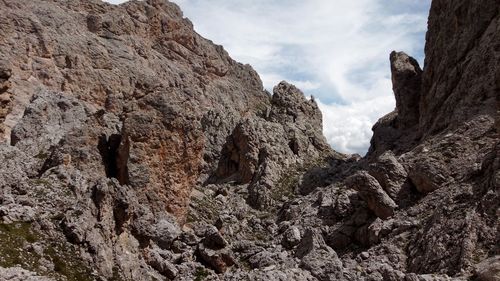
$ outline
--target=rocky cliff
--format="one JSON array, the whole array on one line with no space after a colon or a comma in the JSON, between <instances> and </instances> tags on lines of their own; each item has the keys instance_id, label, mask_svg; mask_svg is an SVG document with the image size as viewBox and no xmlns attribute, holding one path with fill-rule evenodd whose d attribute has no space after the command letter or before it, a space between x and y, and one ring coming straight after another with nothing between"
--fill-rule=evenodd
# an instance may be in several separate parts
<instances>
[{"instance_id":1,"label":"rocky cliff","mask_svg":"<svg viewBox=\"0 0 500 281\"><path fill-rule=\"evenodd\" d=\"M231 59L223 48L199 36L177 6L165 0L132 1L115 7L97 0L1 0L0 11L0 137L0 279L11 280L445 280L500 280L499 181L500 4L495 0L477 2L434 0L430 12L423 70L413 58L399 51L390 55L396 109L376 122L369 154L363 158L337 153L328 146L322 133L322 116L317 104L292 85L282 81L270 94L264 90L256 71Z\"/></svg>"}]
</instances>

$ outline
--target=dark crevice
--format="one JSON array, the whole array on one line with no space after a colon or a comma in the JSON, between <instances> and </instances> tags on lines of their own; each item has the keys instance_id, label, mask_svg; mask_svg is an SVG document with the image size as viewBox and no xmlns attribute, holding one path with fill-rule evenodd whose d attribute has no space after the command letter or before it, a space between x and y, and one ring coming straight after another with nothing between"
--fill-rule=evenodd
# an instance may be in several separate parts
<instances>
[{"instance_id":1,"label":"dark crevice","mask_svg":"<svg viewBox=\"0 0 500 281\"><path fill-rule=\"evenodd\" d=\"M296 155L300 154L299 153L299 145L296 139L293 139L289 141L288 145L292 152Z\"/></svg>"},{"instance_id":2,"label":"dark crevice","mask_svg":"<svg viewBox=\"0 0 500 281\"><path fill-rule=\"evenodd\" d=\"M104 134L99 137L98 149L100 153L105 170L106 176L109 178L115 178L123 185L129 183L128 171L129 143L128 138L123 138L123 136L119 134L112 134L109 138Z\"/></svg>"}]
</instances>

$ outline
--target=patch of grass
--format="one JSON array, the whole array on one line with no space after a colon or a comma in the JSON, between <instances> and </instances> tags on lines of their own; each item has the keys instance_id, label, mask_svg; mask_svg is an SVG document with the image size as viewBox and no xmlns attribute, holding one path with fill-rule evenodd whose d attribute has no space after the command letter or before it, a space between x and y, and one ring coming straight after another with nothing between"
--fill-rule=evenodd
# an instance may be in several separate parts
<instances>
[{"instance_id":1,"label":"patch of grass","mask_svg":"<svg viewBox=\"0 0 500 281\"><path fill-rule=\"evenodd\" d=\"M118 267L114 266L116 267L113 267L113 276L108 280L111 281L123 281L123 280L120 274L119 275L119 271Z\"/></svg>"},{"instance_id":2,"label":"patch of grass","mask_svg":"<svg viewBox=\"0 0 500 281\"><path fill-rule=\"evenodd\" d=\"M66 280L71 281L92 281L90 269L78 258L79 254L75 246L71 245L64 244L58 243L52 243L45 249L44 254L50 257L54 265L54 271L59 274L66 277Z\"/></svg>"},{"instance_id":3,"label":"patch of grass","mask_svg":"<svg viewBox=\"0 0 500 281\"><path fill-rule=\"evenodd\" d=\"M30 223L19 222L10 224L0 224L0 266L8 268L9 267L19 266L27 270L35 272L41 275L52 277L58 280L64 275L64 280L73 281L91 281L91 270L78 258L79 254L75 246L64 243L49 241L44 241L42 235L33 230ZM54 265L54 272L43 272L40 268L40 259L43 257L51 260ZM40 245L44 248L43 256L26 246L40 241Z\"/></svg>"},{"instance_id":4,"label":"patch of grass","mask_svg":"<svg viewBox=\"0 0 500 281\"><path fill-rule=\"evenodd\" d=\"M187 218L187 222L195 222L200 220L211 223L215 222L219 215L219 210L217 207L217 201L212 198L206 196L201 199L193 199L193 208L197 211L197 215L196 215L189 211Z\"/></svg>"},{"instance_id":5,"label":"patch of grass","mask_svg":"<svg viewBox=\"0 0 500 281\"><path fill-rule=\"evenodd\" d=\"M194 281L202 281L206 279L208 277L209 273L206 269L202 267L198 267L196 270L195 274L195 278Z\"/></svg>"},{"instance_id":6,"label":"patch of grass","mask_svg":"<svg viewBox=\"0 0 500 281\"><path fill-rule=\"evenodd\" d=\"M49 154L43 151L40 151L36 156L35 154L35 158L42 160L46 160L49 156Z\"/></svg>"},{"instance_id":7,"label":"patch of grass","mask_svg":"<svg viewBox=\"0 0 500 281\"><path fill-rule=\"evenodd\" d=\"M281 201L285 198L293 198L295 194L295 188L298 184L299 180L299 175L295 172L290 172L286 171L284 174L271 190L271 194L270 195L273 200L277 201Z\"/></svg>"},{"instance_id":8,"label":"patch of grass","mask_svg":"<svg viewBox=\"0 0 500 281\"><path fill-rule=\"evenodd\" d=\"M37 242L39 239L39 235L31 230L31 223L13 223L11 224L0 224L0 266L7 267L20 266L28 270L32 270L36 269L38 265L39 255L24 249L27 244Z\"/></svg>"},{"instance_id":9,"label":"patch of grass","mask_svg":"<svg viewBox=\"0 0 500 281\"><path fill-rule=\"evenodd\" d=\"M44 179L34 179L33 182L33 184L40 186L50 187L51 185L51 184L48 180Z\"/></svg>"}]
</instances>

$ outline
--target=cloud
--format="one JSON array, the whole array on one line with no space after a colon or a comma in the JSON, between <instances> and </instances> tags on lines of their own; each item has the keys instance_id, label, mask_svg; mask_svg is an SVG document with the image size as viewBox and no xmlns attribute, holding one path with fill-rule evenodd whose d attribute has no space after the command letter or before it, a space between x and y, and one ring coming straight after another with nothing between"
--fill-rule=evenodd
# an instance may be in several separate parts
<instances>
[{"instance_id":1,"label":"cloud","mask_svg":"<svg viewBox=\"0 0 500 281\"><path fill-rule=\"evenodd\" d=\"M103 1L108 2L112 4L119 4L127 1L121 0L105 0Z\"/></svg>"},{"instance_id":2,"label":"cloud","mask_svg":"<svg viewBox=\"0 0 500 281\"><path fill-rule=\"evenodd\" d=\"M373 120L377 120L380 116L380 112L390 112L393 108L392 98L388 96L382 96L370 100L344 105L334 103L330 104L325 104L317 99L317 103L323 114L324 134L329 143L333 144L335 149L347 153L363 153L367 151L372 133L371 129L374 124Z\"/></svg>"},{"instance_id":3,"label":"cloud","mask_svg":"<svg viewBox=\"0 0 500 281\"><path fill-rule=\"evenodd\" d=\"M378 118L395 109L390 79L389 54L392 50L402 50L422 61L427 15L431 0L307 0L172 0L180 5L185 15L193 21L196 31L218 44L223 45L233 58L241 62L251 64L259 73L266 88L270 89L281 80L287 80L300 88L308 95L313 95L320 100L324 118L324 133L333 148L342 152L364 154L367 150L371 136L371 128Z\"/></svg>"}]
</instances>

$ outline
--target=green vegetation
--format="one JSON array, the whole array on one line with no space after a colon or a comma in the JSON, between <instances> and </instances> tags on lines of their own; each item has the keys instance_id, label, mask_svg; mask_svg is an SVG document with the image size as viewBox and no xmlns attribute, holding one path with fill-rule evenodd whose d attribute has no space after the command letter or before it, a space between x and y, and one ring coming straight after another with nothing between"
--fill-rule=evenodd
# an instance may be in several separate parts
<instances>
[{"instance_id":1,"label":"green vegetation","mask_svg":"<svg viewBox=\"0 0 500 281\"><path fill-rule=\"evenodd\" d=\"M207 278L209 274L208 272L205 268L201 267L198 267L195 273L195 277L194 281L202 281L206 279L206 276Z\"/></svg>"},{"instance_id":2,"label":"green vegetation","mask_svg":"<svg viewBox=\"0 0 500 281\"><path fill-rule=\"evenodd\" d=\"M49 187L51 186L51 184L48 180L44 179L34 179L33 182L34 185Z\"/></svg>"},{"instance_id":3,"label":"green vegetation","mask_svg":"<svg viewBox=\"0 0 500 281\"><path fill-rule=\"evenodd\" d=\"M82 261L77 258L79 255L76 248L72 245L68 245L52 243L50 246L45 249L44 254L50 257L54 265L54 271L57 273L66 277L68 281L89 281L93 280L90 276L90 271L88 267L84 265Z\"/></svg>"},{"instance_id":4,"label":"green vegetation","mask_svg":"<svg viewBox=\"0 0 500 281\"><path fill-rule=\"evenodd\" d=\"M123 281L123 280L119 273L119 268L115 266L113 269L113 276L108 280L111 281Z\"/></svg>"},{"instance_id":5,"label":"green vegetation","mask_svg":"<svg viewBox=\"0 0 500 281\"><path fill-rule=\"evenodd\" d=\"M40 256L23 248L28 243L33 243L39 240L39 236L31 230L31 224L27 223L15 223L11 224L0 224L0 266L5 267L12 267L18 265L28 270L34 270L37 266Z\"/></svg>"},{"instance_id":6,"label":"green vegetation","mask_svg":"<svg viewBox=\"0 0 500 281\"><path fill-rule=\"evenodd\" d=\"M216 200L208 196L204 196L204 197L200 199L192 198L192 205L196 212L196 214L191 210L187 216L187 222L192 223L198 221L203 221L213 223L217 219L219 215L219 211L217 207L217 203Z\"/></svg>"},{"instance_id":7,"label":"green vegetation","mask_svg":"<svg viewBox=\"0 0 500 281\"><path fill-rule=\"evenodd\" d=\"M45 151L41 151L34 157L41 160L45 160L49 157L48 153L44 152Z\"/></svg>"},{"instance_id":8,"label":"green vegetation","mask_svg":"<svg viewBox=\"0 0 500 281\"><path fill-rule=\"evenodd\" d=\"M35 272L41 275L53 277L57 279L63 276L69 281L89 281L93 280L90 276L90 269L79 259L79 255L75 246L70 244L60 243L53 241L43 241L41 235L32 229L31 223L20 222L22 223L0 224L0 266L5 267L10 267L19 266L27 270ZM42 257L46 259L51 260L54 265L54 272L45 272L41 270L40 261ZM36 242L43 250L43 254L27 246Z\"/></svg>"}]
</instances>

